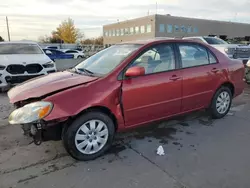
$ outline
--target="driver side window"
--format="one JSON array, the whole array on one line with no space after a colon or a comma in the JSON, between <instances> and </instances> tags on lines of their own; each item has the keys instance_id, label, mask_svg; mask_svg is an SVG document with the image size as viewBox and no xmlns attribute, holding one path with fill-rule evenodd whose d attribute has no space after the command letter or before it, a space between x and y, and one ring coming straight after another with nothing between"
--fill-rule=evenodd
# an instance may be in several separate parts
<instances>
[{"instance_id":1,"label":"driver side window","mask_svg":"<svg viewBox=\"0 0 250 188\"><path fill-rule=\"evenodd\" d=\"M140 66L145 68L145 74L151 74L159 72L163 72L176 69L175 68L175 59L174 52L171 44L160 44L149 49L133 61L133 62L130 67L136 66Z\"/></svg>"}]
</instances>

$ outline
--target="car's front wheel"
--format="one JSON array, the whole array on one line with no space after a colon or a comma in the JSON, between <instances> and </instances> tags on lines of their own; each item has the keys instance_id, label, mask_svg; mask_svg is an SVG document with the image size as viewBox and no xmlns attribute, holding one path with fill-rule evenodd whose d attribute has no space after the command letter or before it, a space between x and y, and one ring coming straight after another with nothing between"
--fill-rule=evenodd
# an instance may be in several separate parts
<instances>
[{"instance_id":1,"label":"car's front wheel","mask_svg":"<svg viewBox=\"0 0 250 188\"><path fill-rule=\"evenodd\" d=\"M111 145L114 137L115 131L114 124L111 118L107 115L101 112L89 112L79 117L68 127L63 136L63 141L65 148L72 157L78 160L86 161L87 160L92 160L102 155Z\"/></svg>"},{"instance_id":2,"label":"car's front wheel","mask_svg":"<svg viewBox=\"0 0 250 188\"><path fill-rule=\"evenodd\" d=\"M220 87L222 88L218 89L213 98L211 105L211 109L212 117L218 119L223 117L227 114L230 109L232 101L232 95L231 90L227 87Z\"/></svg>"}]
</instances>

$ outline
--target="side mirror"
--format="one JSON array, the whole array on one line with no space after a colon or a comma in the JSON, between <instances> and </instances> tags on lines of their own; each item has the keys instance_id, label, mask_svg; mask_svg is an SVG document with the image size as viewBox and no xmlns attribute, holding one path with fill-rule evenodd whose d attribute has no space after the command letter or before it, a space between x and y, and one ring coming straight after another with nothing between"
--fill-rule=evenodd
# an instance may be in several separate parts
<instances>
[{"instance_id":1,"label":"side mirror","mask_svg":"<svg viewBox=\"0 0 250 188\"><path fill-rule=\"evenodd\" d=\"M127 70L125 74L126 77L133 77L138 76L145 75L145 68L140 66L134 66L136 67L132 67Z\"/></svg>"}]
</instances>

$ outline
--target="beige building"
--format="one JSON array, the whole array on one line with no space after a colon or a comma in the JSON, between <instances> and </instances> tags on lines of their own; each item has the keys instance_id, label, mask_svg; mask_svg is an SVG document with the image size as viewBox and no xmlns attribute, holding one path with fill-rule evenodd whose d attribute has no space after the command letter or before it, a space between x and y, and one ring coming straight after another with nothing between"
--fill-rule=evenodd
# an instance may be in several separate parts
<instances>
[{"instance_id":1,"label":"beige building","mask_svg":"<svg viewBox=\"0 0 250 188\"><path fill-rule=\"evenodd\" d=\"M152 15L148 16L116 23L103 26L103 30L104 42L105 45L110 45L127 41L144 39L158 37L176 37L199 36L217 36L223 39L227 38L244 37L248 40L250 39L250 24L242 23L220 21L191 18L179 17L168 15Z\"/></svg>"}]
</instances>

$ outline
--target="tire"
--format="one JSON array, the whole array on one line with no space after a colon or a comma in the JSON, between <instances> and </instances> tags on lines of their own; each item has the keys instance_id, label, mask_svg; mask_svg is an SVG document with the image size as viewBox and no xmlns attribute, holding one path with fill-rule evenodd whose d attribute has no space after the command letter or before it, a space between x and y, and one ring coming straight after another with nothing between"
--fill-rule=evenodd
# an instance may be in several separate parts
<instances>
[{"instance_id":1,"label":"tire","mask_svg":"<svg viewBox=\"0 0 250 188\"><path fill-rule=\"evenodd\" d=\"M77 56L77 59L81 59L83 57L81 56Z\"/></svg>"},{"instance_id":2,"label":"tire","mask_svg":"<svg viewBox=\"0 0 250 188\"><path fill-rule=\"evenodd\" d=\"M62 135L63 143L66 150L71 156L77 160L84 161L93 160L102 155L109 149L112 144L115 133L115 127L113 122L111 118L107 115L101 112L96 111L92 111L87 113L80 116L75 120L72 123ZM90 123L92 126L92 130L90 127Z\"/></svg>"},{"instance_id":3,"label":"tire","mask_svg":"<svg viewBox=\"0 0 250 188\"><path fill-rule=\"evenodd\" d=\"M231 106L232 100L232 95L231 90L227 87L220 87L216 92L212 100L211 106L210 109L212 117L212 118L217 119L223 118L229 111ZM224 96L226 97L223 97ZM224 102L221 102L222 101Z\"/></svg>"}]
</instances>

